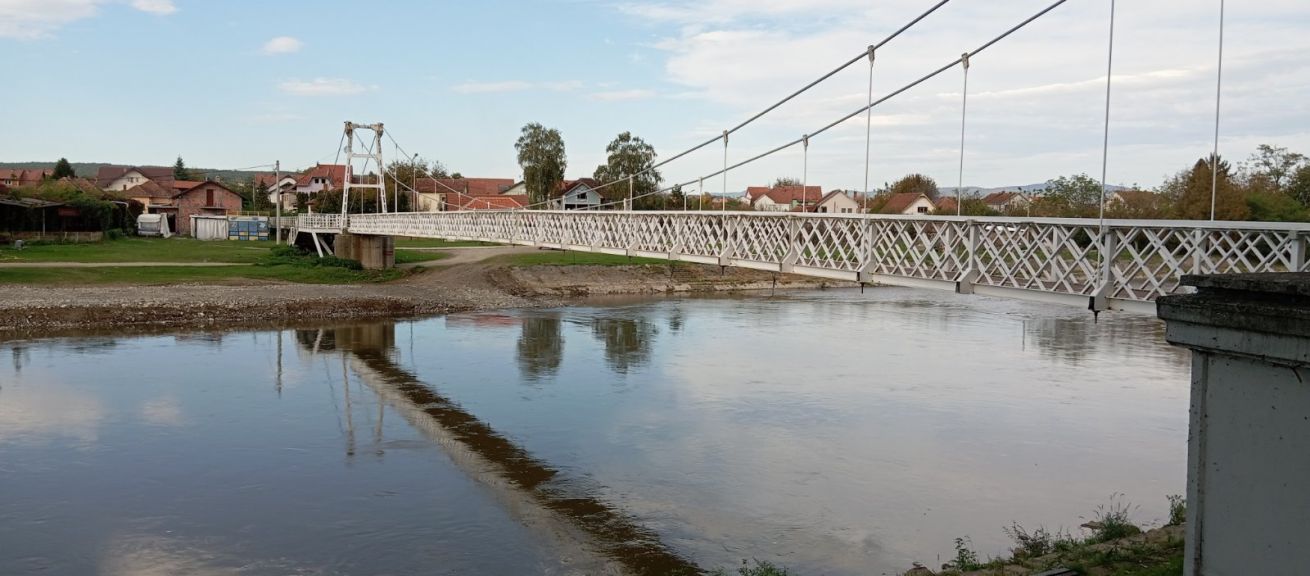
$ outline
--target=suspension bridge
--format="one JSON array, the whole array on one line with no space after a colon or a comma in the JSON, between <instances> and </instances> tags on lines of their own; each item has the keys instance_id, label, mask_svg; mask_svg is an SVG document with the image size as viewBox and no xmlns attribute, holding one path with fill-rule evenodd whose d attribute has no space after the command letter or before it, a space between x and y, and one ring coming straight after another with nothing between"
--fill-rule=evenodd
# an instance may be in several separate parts
<instances>
[{"instance_id":1,"label":"suspension bridge","mask_svg":"<svg viewBox=\"0 0 1310 576\"><path fill-rule=\"evenodd\" d=\"M599 188L627 185L628 197L600 205L603 210L573 211L547 210L549 199L520 209L455 212L389 212L384 179L392 178L395 192L418 193L382 162L384 125L347 123L342 141L348 167L340 214L302 214L296 219L296 231L311 234L320 254L326 245L318 235L349 234L356 237L409 237L481 241L739 267L857 282L953 290L959 293L1015 297L1086 305L1091 311L1133 309L1152 311L1155 298L1182 291L1181 275L1309 271L1310 224L1214 221L1218 161L1211 186L1211 221L1117 220L1105 218L1114 52L1115 2L1110 3L1099 219L968 217L958 213L954 216L784 213L721 211L633 211L634 199L690 187L703 193L707 182L720 177L725 196L730 171L800 145L804 154L807 180L809 142L841 124L864 115L866 127L864 198L869 198L868 172L873 109L954 68L962 71L958 191L963 191L968 123L969 64L986 51L1069 1L1058 0L982 44L875 100L873 76L878 50L950 2L941 0L878 42L865 47L838 67L718 135ZM867 104L807 134L730 165L728 148L731 135L862 60L870 67ZM634 197L634 182L645 175L720 142L724 145L722 169ZM350 189L377 189L379 213L350 213ZM1214 155L1218 156L1224 7L1220 0ZM381 175L372 179L353 175L366 173L373 162ZM364 130L373 132L371 142L359 137Z\"/></svg>"}]
</instances>

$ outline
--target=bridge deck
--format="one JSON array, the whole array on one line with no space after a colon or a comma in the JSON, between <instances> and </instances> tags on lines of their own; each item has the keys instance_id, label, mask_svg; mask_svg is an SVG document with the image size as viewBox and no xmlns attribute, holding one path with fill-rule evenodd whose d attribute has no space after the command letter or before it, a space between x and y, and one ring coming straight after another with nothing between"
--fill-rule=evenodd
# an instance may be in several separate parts
<instances>
[{"instance_id":1,"label":"bridge deck","mask_svg":"<svg viewBox=\"0 0 1310 576\"><path fill-rule=\"evenodd\" d=\"M481 241L732 266L860 282L871 282L1073 303L1096 309L1152 309L1156 297L1184 290L1178 282L1183 274L1309 271L1310 224L1285 223L999 218L801 214L756 212L534 211L472 211L456 212L300 216L298 230Z\"/></svg>"}]
</instances>

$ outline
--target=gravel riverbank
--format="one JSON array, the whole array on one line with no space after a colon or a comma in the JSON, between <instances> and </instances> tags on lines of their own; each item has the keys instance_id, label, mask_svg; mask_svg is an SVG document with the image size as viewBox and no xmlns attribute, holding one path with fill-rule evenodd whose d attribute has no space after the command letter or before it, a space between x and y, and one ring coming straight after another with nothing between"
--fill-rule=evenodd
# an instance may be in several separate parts
<instances>
[{"instance_id":1,"label":"gravel riverbank","mask_svg":"<svg viewBox=\"0 0 1310 576\"><path fill-rule=\"evenodd\" d=\"M539 266L515 267L482 260L462 260L458 263L419 271L404 279L386 284L346 285L313 285L247 281L229 283L140 286L6 286L0 302L0 339L18 338L54 331L140 327L218 327L291 323L324 320L415 317L470 310L562 305L576 296L726 291L825 287L839 283L748 270L689 265L577 266Z\"/></svg>"}]
</instances>

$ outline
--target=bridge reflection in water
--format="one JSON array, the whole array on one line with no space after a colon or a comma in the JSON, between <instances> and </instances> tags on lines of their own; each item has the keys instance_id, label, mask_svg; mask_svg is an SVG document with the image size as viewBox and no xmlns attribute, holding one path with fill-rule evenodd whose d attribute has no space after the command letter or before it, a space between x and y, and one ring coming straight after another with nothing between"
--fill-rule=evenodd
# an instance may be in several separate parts
<instances>
[{"instance_id":1,"label":"bridge reflection in water","mask_svg":"<svg viewBox=\"0 0 1310 576\"><path fill-rule=\"evenodd\" d=\"M366 325L296 331L296 341L306 350L316 354L338 353L356 376L417 429L442 446L459 466L494 492L520 518L566 540L569 534L580 532L586 536L580 544L616 564L606 570L631 574L670 575L699 573L697 566L665 546L656 533L601 498L580 478L571 478L533 455L392 360L395 352L395 324ZM527 337L527 349L520 344L520 359L526 375L558 369L562 347L558 319L543 318L525 321L523 330L542 337ZM347 455L355 453L353 432L348 432Z\"/></svg>"}]
</instances>

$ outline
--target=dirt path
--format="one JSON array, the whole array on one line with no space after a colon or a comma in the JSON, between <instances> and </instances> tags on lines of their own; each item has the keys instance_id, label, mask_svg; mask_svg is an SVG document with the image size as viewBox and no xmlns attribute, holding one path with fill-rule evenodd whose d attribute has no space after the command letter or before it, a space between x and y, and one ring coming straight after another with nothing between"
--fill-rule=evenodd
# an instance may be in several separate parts
<instances>
[{"instance_id":1,"label":"dirt path","mask_svg":"<svg viewBox=\"0 0 1310 576\"><path fill-rule=\"evenodd\" d=\"M427 252L440 252L450 254L447 258L435 261L404 264L396 266L400 268L413 268L418 266L433 267L442 267L474 263L509 254L532 253L537 251L537 248L513 246L495 246L491 247L428 248L406 248L402 250L409 250Z\"/></svg>"}]
</instances>

